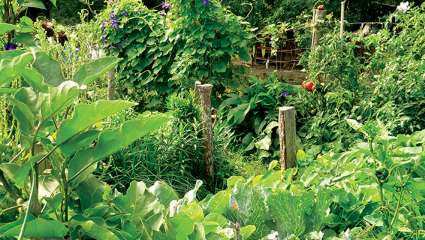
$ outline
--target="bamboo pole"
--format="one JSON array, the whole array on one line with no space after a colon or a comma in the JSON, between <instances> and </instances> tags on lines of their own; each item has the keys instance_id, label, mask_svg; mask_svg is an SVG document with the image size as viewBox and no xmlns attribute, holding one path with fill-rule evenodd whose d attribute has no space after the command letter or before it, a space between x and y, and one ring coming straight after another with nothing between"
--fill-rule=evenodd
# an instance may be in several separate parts
<instances>
[{"instance_id":1,"label":"bamboo pole","mask_svg":"<svg viewBox=\"0 0 425 240\"><path fill-rule=\"evenodd\" d=\"M202 109L202 117L203 135L203 139L204 153L203 158L205 165L205 172L207 179L207 185L210 191L214 191L214 172L213 149L213 137L212 124L212 120L211 95L213 86L210 84L199 84L199 83L195 85L199 94L199 97Z\"/></svg>"},{"instance_id":2,"label":"bamboo pole","mask_svg":"<svg viewBox=\"0 0 425 240\"><path fill-rule=\"evenodd\" d=\"M296 150L297 152L296 143L296 123L295 119L296 115L295 107L289 107L285 106L279 108L279 129L280 151L280 158L281 168L284 170L290 168L296 167Z\"/></svg>"}]
</instances>

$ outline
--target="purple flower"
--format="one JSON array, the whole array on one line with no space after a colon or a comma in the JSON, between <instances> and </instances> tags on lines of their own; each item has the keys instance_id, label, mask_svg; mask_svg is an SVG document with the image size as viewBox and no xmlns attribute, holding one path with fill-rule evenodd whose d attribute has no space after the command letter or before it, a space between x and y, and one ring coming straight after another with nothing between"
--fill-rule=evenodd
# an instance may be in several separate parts
<instances>
[{"instance_id":1,"label":"purple flower","mask_svg":"<svg viewBox=\"0 0 425 240\"><path fill-rule=\"evenodd\" d=\"M123 14L124 17L127 17L128 16L128 12L126 11L124 11Z\"/></svg>"},{"instance_id":2,"label":"purple flower","mask_svg":"<svg viewBox=\"0 0 425 240\"><path fill-rule=\"evenodd\" d=\"M162 1L161 8L161 9L166 10L170 10L171 8L171 4L165 1L163 3Z\"/></svg>"},{"instance_id":3,"label":"purple flower","mask_svg":"<svg viewBox=\"0 0 425 240\"><path fill-rule=\"evenodd\" d=\"M119 24L118 20L116 16L116 13L114 12L113 11L110 15L110 21L111 27L115 29L118 28L118 24Z\"/></svg>"},{"instance_id":4,"label":"purple flower","mask_svg":"<svg viewBox=\"0 0 425 240\"><path fill-rule=\"evenodd\" d=\"M12 43L8 43L4 45L4 50L9 51L16 50L17 46L16 44Z\"/></svg>"},{"instance_id":5,"label":"purple flower","mask_svg":"<svg viewBox=\"0 0 425 240\"><path fill-rule=\"evenodd\" d=\"M285 91L283 91L282 93L281 91L280 97L288 97L289 96L289 92Z\"/></svg>"},{"instance_id":6,"label":"purple flower","mask_svg":"<svg viewBox=\"0 0 425 240\"><path fill-rule=\"evenodd\" d=\"M209 4L209 0L202 0L202 3L204 6L208 6Z\"/></svg>"}]
</instances>

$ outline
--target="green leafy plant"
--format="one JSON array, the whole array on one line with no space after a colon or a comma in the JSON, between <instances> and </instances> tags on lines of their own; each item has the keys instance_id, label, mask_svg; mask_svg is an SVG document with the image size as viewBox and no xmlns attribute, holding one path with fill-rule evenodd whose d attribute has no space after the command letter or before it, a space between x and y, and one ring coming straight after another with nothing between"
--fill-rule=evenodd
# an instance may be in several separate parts
<instances>
[{"instance_id":1,"label":"green leafy plant","mask_svg":"<svg viewBox=\"0 0 425 240\"><path fill-rule=\"evenodd\" d=\"M119 59L113 58L100 59L85 65L78 69L72 80L52 79L52 69L39 68L47 63L44 53L33 50L12 58L3 67L1 84L9 95L8 99L13 107L12 112L17 121L20 132L21 151L6 163L2 163L0 169L6 176L3 186L14 185L18 192L9 192L13 196L17 195L22 199L27 199L25 206L19 202L18 208L23 208L24 214L15 221L2 226L1 237L17 237L21 240L25 237L65 237L69 231L81 231L77 228L82 224L77 215L94 199L87 199L82 190L87 185L94 187L101 186L92 175L97 162L130 144L141 137L161 127L168 118L165 114L147 114L137 120L127 121L117 128L92 127L113 114L135 105L127 101L100 101L93 103L78 103L78 98L82 91L82 85L87 84L115 66ZM19 88L10 88L10 82L17 77L21 78L24 84ZM82 227L83 234L90 235L90 231ZM53 74L61 76L61 72L53 72ZM96 194L99 188L92 193Z\"/></svg>"},{"instance_id":2,"label":"green leafy plant","mask_svg":"<svg viewBox=\"0 0 425 240\"><path fill-rule=\"evenodd\" d=\"M176 87L191 88L198 81L212 83L216 86L217 91L222 91L224 86L228 85L235 73L241 71L233 71L232 60L238 57L247 62L250 58L248 47L251 36L248 25L222 7L217 1L210 1L205 5L200 1L171 1L162 12L148 9L141 1L127 0L109 4L107 9L100 15L98 23L101 29L106 49L112 54L124 59L118 69L118 80L121 93L140 102L145 109L165 109L165 97L172 93Z\"/></svg>"},{"instance_id":3,"label":"green leafy plant","mask_svg":"<svg viewBox=\"0 0 425 240\"><path fill-rule=\"evenodd\" d=\"M167 107L172 116L171 121L154 135L145 136L130 146L115 154L103 164L99 172L102 179L123 192L133 180L143 181L147 184L152 184L156 181L163 181L173 187L178 193L182 194L190 190L197 180L203 180L207 179L204 171L205 167L203 162L202 129L200 118L200 110L193 92L171 95L167 101ZM227 177L237 173L230 162L231 152L228 147L232 139L232 132L225 126L215 124L214 129L214 149L215 179L214 188L223 189ZM126 111L118 115L117 119L113 121L115 126L129 119L138 118L138 114ZM199 195L204 196L208 193L206 189L202 187Z\"/></svg>"},{"instance_id":4,"label":"green leafy plant","mask_svg":"<svg viewBox=\"0 0 425 240\"><path fill-rule=\"evenodd\" d=\"M410 136L402 135L395 137L390 136L381 123L369 122L363 125L353 120L349 120L349 124L358 131L362 133L369 142L358 144L349 151L339 154L327 154L317 159L318 161L305 169L301 177L304 186L311 188L315 186L344 188L349 194L342 194L331 208L332 225L341 229L349 227L361 237L377 236L379 238L390 237L401 238L413 238L422 234L420 229L424 226L420 210L423 199L424 180L423 169L423 136L424 132L418 132ZM359 221L373 227L367 230L357 226ZM323 172L323 168L330 169Z\"/></svg>"},{"instance_id":5,"label":"green leafy plant","mask_svg":"<svg viewBox=\"0 0 425 240\"><path fill-rule=\"evenodd\" d=\"M165 109L165 100L166 96L172 93L176 85L169 81L170 76L169 69L174 60L175 48L174 44L168 37L166 23L156 11L148 9L141 1L133 0L125 0L117 3L108 4L107 8L99 15L97 23L100 28L100 36L102 36L101 46L106 49L108 53L123 59L117 70L117 87L121 95L139 102L139 106L145 109Z\"/></svg>"},{"instance_id":6,"label":"green leafy plant","mask_svg":"<svg viewBox=\"0 0 425 240\"><path fill-rule=\"evenodd\" d=\"M22 12L24 12L29 8L46 9L44 4L42 0L4 0L0 6L2 7L0 12L2 15L2 19L4 23L8 23L13 24L17 23L19 16ZM48 0L55 6L56 6L56 0Z\"/></svg>"},{"instance_id":7,"label":"green leafy plant","mask_svg":"<svg viewBox=\"0 0 425 240\"><path fill-rule=\"evenodd\" d=\"M223 86L228 86L233 79L235 72L231 62L237 58L244 61L250 61L250 56L248 49L252 35L249 30L249 25L240 18L234 15L226 9L216 0L206 1L193 0L189 1L175 0L171 2L173 7L171 11L170 22L169 28L174 30L170 33L170 38L177 46L177 53L170 71L173 76L171 79L176 81L186 87L192 87L196 81L200 81L204 83L211 83L218 89Z\"/></svg>"},{"instance_id":8,"label":"green leafy plant","mask_svg":"<svg viewBox=\"0 0 425 240\"><path fill-rule=\"evenodd\" d=\"M396 133L410 133L425 128L424 115L424 104L425 96L424 91L425 87L424 83L425 59L420 56L423 52L423 44L425 43L424 32L422 25L425 21L424 15L425 7L423 4L422 7L417 7L410 10L406 13L396 12L391 18L397 19L397 24L392 31L389 29L385 29L379 32L377 36L372 36L364 40L366 44L371 46L376 51L371 57L368 69L372 74L365 76L365 79L371 82L373 87L370 94L370 98L362 104L362 114L366 117L378 118L386 124L391 132ZM415 42L410 40L415 38Z\"/></svg>"},{"instance_id":9,"label":"green leafy plant","mask_svg":"<svg viewBox=\"0 0 425 240\"><path fill-rule=\"evenodd\" d=\"M287 97L298 92L297 88L279 81L274 75L270 75L267 79L263 80L251 78L248 87L242 86L239 91L232 92L228 94L221 104L218 110L220 114L227 118L227 123L235 132L238 143L242 143L242 145L247 152L257 149L260 150L260 157L268 158L273 156L278 147L277 126L278 107L282 106L287 103Z\"/></svg>"}]
</instances>

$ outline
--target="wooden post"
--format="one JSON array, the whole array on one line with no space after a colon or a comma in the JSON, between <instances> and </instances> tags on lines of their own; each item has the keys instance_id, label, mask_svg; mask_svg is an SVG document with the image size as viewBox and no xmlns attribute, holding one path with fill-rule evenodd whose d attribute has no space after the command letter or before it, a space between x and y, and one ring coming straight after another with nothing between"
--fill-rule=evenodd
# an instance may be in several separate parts
<instances>
[{"instance_id":1,"label":"wooden post","mask_svg":"<svg viewBox=\"0 0 425 240\"><path fill-rule=\"evenodd\" d=\"M114 100L115 90L114 84L115 74L115 70L111 70L108 74L108 93L107 99L110 100Z\"/></svg>"},{"instance_id":2,"label":"wooden post","mask_svg":"<svg viewBox=\"0 0 425 240\"><path fill-rule=\"evenodd\" d=\"M280 158L281 168L284 170L290 168L296 167L296 150L297 152L296 143L296 122L295 120L296 112L294 107L279 107L279 128L280 150Z\"/></svg>"},{"instance_id":3,"label":"wooden post","mask_svg":"<svg viewBox=\"0 0 425 240\"><path fill-rule=\"evenodd\" d=\"M345 8L346 0L342 0L344 1L341 1L341 11L340 28L340 37L342 40L344 33L344 29L345 13Z\"/></svg>"},{"instance_id":4,"label":"wooden post","mask_svg":"<svg viewBox=\"0 0 425 240\"><path fill-rule=\"evenodd\" d=\"M210 84L196 84L197 92L198 90L201 105L202 109L202 117L203 135L204 157L203 157L206 169L205 171L207 179L207 185L210 191L214 191L214 173L213 150L213 140L212 121L211 112L212 114L211 105L211 95L213 86Z\"/></svg>"},{"instance_id":5,"label":"wooden post","mask_svg":"<svg viewBox=\"0 0 425 240\"><path fill-rule=\"evenodd\" d=\"M323 18L325 14L325 10L323 5L321 5L318 7L313 9L312 30L312 42L311 46L313 49L318 46L320 37L319 24L320 23L319 20L323 19Z\"/></svg>"}]
</instances>

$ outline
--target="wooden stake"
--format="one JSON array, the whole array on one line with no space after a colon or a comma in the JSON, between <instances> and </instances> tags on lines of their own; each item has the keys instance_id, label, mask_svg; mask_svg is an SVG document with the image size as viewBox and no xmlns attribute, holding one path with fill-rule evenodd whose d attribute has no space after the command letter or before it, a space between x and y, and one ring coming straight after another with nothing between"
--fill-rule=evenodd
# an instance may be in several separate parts
<instances>
[{"instance_id":1,"label":"wooden stake","mask_svg":"<svg viewBox=\"0 0 425 240\"><path fill-rule=\"evenodd\" d=\"M345 13L345 8L346 0L342 0L344 1L341 1L341 12L340 29L340 37L342 40L344 33L344 29Z\"/></svg>"},{"instance_id":2,"label":"wooden stake","mask_svg":"<svg viewBox=\"0 0 425 240\"><path fill-rule=\"evenodd\" d=\"M322 20L325 14L325 10L321 8L315 8L313 9L312 36L312 42L311 47L313 48L317 47L319 43L320 35L319 25L321 18Z\"/></svg>"},{"instance_id":3,"label":"wooden stake","mask_svg":"<svg viewBox=\"0 0 425 240\"><path fill-rule=\"evenodd\" d=\"M114 100L115 91L114 82L115 76L115 72L116 71L112 70L108 73L108 94L107 99L110 100Z\"/></svg>"},{"instance_id":4,"label":"wooden stake","mask_svg":"<svg viewBox=\"0 0 425 240\"><path fill-rule=\"evenodd\" d=\"M286 169L296 167L296 150L297 152L296 143L296 122L295 120L296 112L294 107L279 107L279 128L280 150L280 158L281 168L285 170Z\"/></svg>"},{"instance_id":5,"label":"wooden stake","mask_svg":"<svg viewBox=\"0 0 425 240\"><path fill-rule=\"evenodd\" d=\"M206 170L205 170L207 178L207 185L210 191L214 191L214 172L213 149L213 140L212 121L211 112L212 114L211 105L211 95L213 86L210 84L196 84L196 87L199 94L200 101L202 108L202 117L203 135L204 155L204 159Z\"/></svg>"}]
</instances>

